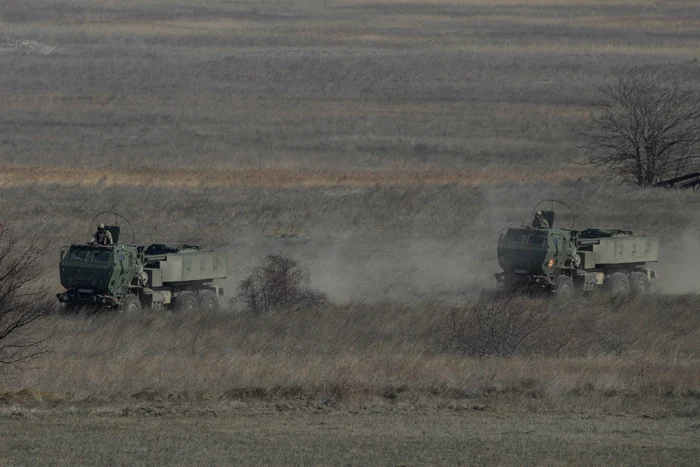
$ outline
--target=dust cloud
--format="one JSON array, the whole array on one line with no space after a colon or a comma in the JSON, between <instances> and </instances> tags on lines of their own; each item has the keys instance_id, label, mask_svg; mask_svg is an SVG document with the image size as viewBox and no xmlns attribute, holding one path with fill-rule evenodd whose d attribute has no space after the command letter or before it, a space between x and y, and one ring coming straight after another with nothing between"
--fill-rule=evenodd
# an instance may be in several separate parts
<instances>
[{"instance_id":1,"label":"dust cloud","mask_svg":"<svg viewBox=\"0 0 700 467\"><path fill-rule=\"evenodd\" d=\"M312 287L324 292L336 303L381 302L410 303L424 300L454 303L496 286L493 274L500 271L496 257L496 249L499 232L509 225L519 225L530 213L526 208L522 219L514 217L513 206L505 206L502 202L500 190L485 188L473 193L474 203L469 209L478 210L476 215L459 215L440 225L415 227L385 228L378 226L332 233L318 226L309 230L306 236L281 238L248 235L229 244L230 278L225 286L229 295L235 295L237 284L251 268L260 265L267 254L281 254L298 261L309 269ZM442 204L440 197L435 197L436 202Z\"/></svg>"},{"instance_id":2,"label":"dust cloud","mask_svg":"<svg viewBox=\"0 0 700 467\"><path fill-rule=\"evenodd\" d=\"M291 239L253 239L243 249L232 245L229 250L231 269L229 278L224 285L228 296L235 296L237 284L251 268L261 264L266 254L282 254L298 261L309 269L312 287L327 293L332 300L339 303L362 302L396 302L403 303L424 300L454 301L493 285L493 274L496 270L495 253L495 243L492 252L493 259L489 261L487 252L483 252L481 241L452 239L446 240L385 238L379 239L357 234L339 239L318 239L314 241Z\"/></svg>"},{"instance_id":3,"label":"dust cloud","mask_svg":"<svg viewBox=\"0 0 700 467\"><path fill-rule=\"evenodd\" d=\"M662 242L659 263L649 267L658 272L658 278L656 284L656 290L663 293L675 294L688 293L700 293L700 227L696 226L686 230L678 236L673 236Z\"/></svg>"},{"instance_id":4,"label":"dust cloud","mask_svg":"<svg viewBox=\"0 0 700 467\"><path fill-rule=\"evenodd\" d=\"M503 204L503 192L484 188L479 194L480 215L470 221L469 225L456 234L441 226L437 232L389 230L359 230L330 234L321 230L312 231L308 236L296 238L250 236L238 239L228 246L231 262L230 278L225 285L229 296L235 295L237 285L249 269L262 263L266 254L282 254L298 261L310 270L312 287L327 293L336 303L365 302L388 302L409 303L424 300L454 303L497 286L492 274L500 271L496 258L498 233L508 226L517 226L527 221L530 211L524 207L529 201L520 200L517 206ZM654 291L667 294L700 293L700 276L697 272L700 262L700 219L689 218L679 235L658 234L661 238L660 261L647 265L658 273L658 278L654 285ZM633 226L635 231L643 234L656 235L655 229ZM569 216L560 216L557 224L569 227L572 220Z\"/></svg>"}]
</instances>

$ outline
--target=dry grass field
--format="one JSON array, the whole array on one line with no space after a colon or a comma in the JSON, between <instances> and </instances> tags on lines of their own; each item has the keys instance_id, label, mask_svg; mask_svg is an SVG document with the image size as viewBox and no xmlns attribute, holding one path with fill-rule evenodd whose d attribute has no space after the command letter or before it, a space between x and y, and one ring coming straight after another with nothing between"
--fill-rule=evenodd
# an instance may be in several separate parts
<instances>
[{"instance_id":1,"label":"dry grass field","mask_svg":"<svg viewBox=\"0 0 700 467\"><path fill-rule=\"evenodd\" d=\"M3 161L18 164L80 166L262 167L321 169L429 169L438 171L508 166L517 169L555 165L558 172L579 159L577 130L601 81L613 67L644 65L687 69L694 80L700 80L695 63L700 42L700 12L694 1L479 1L317 0L260 2L205 0L132 1L28 0L5 2L0 17L0 154Z\"/></svg>"},{"instance_id":2,"label":"dry grass field","mask_svg":"<svg viewBox=\"0 0 700 467\"><path fill-rule=\"evenodd\" d=\"M65 412L52 416L39 413L2 414L0 432L4 449L0 461L7 465L88 465L101 466L124 465L378 465L641 465L693 465L697 454L697 421L677 419L645 419L622 416L591 417L586 414L564 416L548 413L493 414L470 410L439 411L422 409L328 411L322 408L305 408L285 413L272 406L238 407L226 416L194 408L186 415L121 409L113 412Z\"/></svg>"},{"instance_id":3,"label":"dry grass field","mask_svg":"<svg viewBox=\"0 0 700 467\"><path fill-rule=\"evenodd\" d=\"M191 410L189 415L122 410L86 414L74 411L51 416L38 413L3 414L0 426L1 445L13 447L9 451L4 449L0 461L7 465L204 465L438 465L693 465L697 452L697 422L675 419L644 419L621 416L591 417L585 414L566 416L551 414L493 414L469 410L439 411L422 409L329 411L321 408L308 408L282 413L275 406L239 407L226 417L205 411Z\"/></svg>"},{"instance_id":4,"label":"dry grass field","mask_svg":"<svg viewBox=\"0 0 700 467\"><path fill-rule=\"evenodd\" d=\"M4 379L6 387L43 389L0 393L0 442L4 464L74 465L153 464L204 465L237 464L488 464L511 465L534 464L693 465L698 455L697 436L700 414L700 352L698 300L695 296L654 297L621 305L599 300L558 310L561 323L573 323L574 340L555 357L532 355L470 359L447 351L440 343L448 307L432 302L403 307L395 304L349 305L316 312L255 317L241 314L221 314L57 317L43 323L52 353Z\"/></svg>"},{"instance_id":5,"label":"dry grass field","mask_svg":"<svg viewBox=\"0 0 700 467\"><path fill-rule=\"evenodd\" d=\"M224 284L231 299L240 280L269 253L281 253L308 265L312 286L328 294L334 304L322 310L264 316L247 315L235 304L215 316L162 314L50 317L39 324L49 352L21 367L3 368L0 377L0 465L452 464L545 465L696 465L700 410L700 278L700 198L697 193L638 189L609 180L606 173L586 167L579 134L599 84L618 66L674 68L699 87L700 9L694 1L556 0L302 0L298 1L150 0L9 0L0 5L0 225L22 236L42 238L50 247L38 285L51 293L60 290L56 267L59 246L89 239L95 212L118 211L132 221L134 242L188 242L229 250L231 275ZM503 227L528 221L535 202L547 198L563 199L575 209L557 219L564 225L616 227L662 236L662 257L655 292L648 300L617 302L599 298L554 310L552 340L567 332L567 344L553 353L535 349L510 356L478 358L458 355L445 344L447 316L470 308L483 289L493 289L496 238Z\"/></svg>"},{"instance_id":6,"label":"dry grass field","mask_svg":"<svg viewBox=\"0 0 700 467\"><path fill-rule=\"evenodd\" d=\"M303 187L323 187L442 186L454 184L473 186L500 184L520 185L541 184L555 184L574 181L592 173L588 170L578 168L561 171L476 169L468 171L386 170L333 170L265 169L201 169L162 167L157 166L121 169L115 169L111 167L85 168L46 166L25 166L10 165L1 167L0 187L22 187L28 185L91 186L124 186L185 188L238 187L290 188Z\"/></svg>"}]
</instances>

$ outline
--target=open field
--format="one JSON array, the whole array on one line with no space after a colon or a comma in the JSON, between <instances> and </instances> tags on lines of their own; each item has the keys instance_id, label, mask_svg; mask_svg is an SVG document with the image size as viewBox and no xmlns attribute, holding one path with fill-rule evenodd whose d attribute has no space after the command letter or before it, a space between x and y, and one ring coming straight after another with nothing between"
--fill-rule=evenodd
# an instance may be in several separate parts
<instances>
[{"instance_id":1,"label":"open field","mask_svg":"<svg viewBox=\"0 0 700 467\"><path fill-rule=\"evenodd\" d=\"M523 348L507 358L467 358L448 344L448 315L465 312L468 304L448 305L427 301L410 305L377 304L334 306L314 312L281 313L271 316L230 313L179 315L152 312L137 316L122 315L55 317L45 322L39 331L52 353L39 358L22 371L4 375L4 382L14 388L37 388L70 401L127 399L159 401L237 399L280 399L325 401L327 405L378 400L415 404L519 396L527 406L566 410L579 405L593 411L629 411L639 414L696 417L700 408L700 352L698 298L694 296L655 297L623 303L599 300L567 305L530 303L546 312L547 307L556 306L552 319L530 337L536 345ZM549 346L564 337L563 345Z\"/></svg>"},{"instance_id":2,"label":"open field","mask_svg":"<svg viewBox=\"0 0 700 467\"><path fill-rule=\"evenodd\" d=\"M314 173L308 186L275 187L256 182L215 186L141 186L115 183L24 183L0 187L0 208L13 230L43 237L52 248L90 236L90 214L102 209L121 211L133 221L138 241L186 241L227 248L231 259L231 279L225 283L231 297L239 280L269 252L280 252L308 264L313 285L341 304L319 312L257 317L234 311L211 315L145 314L141 316L52 317L41 324L50 353L2 376L0 402L2 461L7 464L112 465L117 454L124 464L369 464L568 464L659 465L695 465L698 453L695 441L700 413L700 327L697 296L677 293L697 293L698 236L697 192L641 191L585 179L559 183L440 183L426 178L410 185L383 183L398 178L394 173L375 185L324 184ZM494 287L495 241L502 226L528 220L530 206L545 196L567 199L577 209L579 225L612 225L662 235L664 248L657 291L670 294L628 304L591 302L560 312L564 323L575 323L578 344L554 355L525 355L501 358L469 358L447 351L443 346L445 316L454 307L467 306L481 289ZM48 255L42 281L46 290L58 290L55 255Z\"/></svg>"},{"instance_id":3,"label":"open field","mask_svg":"<svg viewBox=\"0 0 700 467\"><path fill-rule=\"evenodd\" d=\"M262 408L238 409L223 415L208 409L200 416L151 412L126 409L103 413L83 411L61 414L21 413L0 415L0 462L4 465L106 465L370 465L612 465L694 465L697 454L698 420L662 419L658 420L624 416L605 416L505 413L496 414L470 410L391 409L339 411L309 408L283 413L271 405Z\"/></svg>"},{"instance_id":4,"label":"open field","mask_svg":"<svg viewBox=\"0 0 700 467\"><path fill-rule=\"evenodd\" d=\"M438 171L494 167L555 167L558 172L586 155L572 149L580 143L577 133L586 117L596 89L609 71L618 66L680 67L689 73L691 81L700 80L694 61L700 48L700 10L693 0L668 2L644 1L397 1L321 0L248 2L170 0L163 1L12 0L3 4L0 25L0 160L17 164L82 166L263 167L318 169L427 169Z\"/></svg>"},{"instance_id":5,"label":"open field","mask_svg":"<svg viewBox=\"0 0 700 467\"><path fill-rule=\"evenodd\" d=\"M605 173L580 164L588 155L577 148L598 86L617 66L672 67L699 87L700 9L694 1L558 0L303 0L299 1L151 0L7 0L0 8L0 226L25 238L39 237L49 246L38 286L51 293L59 290L56 266L59 247L89 239L95 212L118 211L133 222L125 239L136 242L186 242L229 250L228 301L240 280L269 253L281 253L308 265L312 286L328 294L333 303L323 310L262 316L243 313L235 302L218 314L145 313L138 316L51 316L39 324L48 354L0 374L0 465L454 464L545 465L696 465L700 411L700 278L700 197L697 193L639 189L610 182ZM550 197L565 200L575 213L558 212L557 225L617 227L662 237L662 252L654 294L645 300L613 301L598 297L557 310L538 346L511 356L479 358L459 354L445 342L447 316L467 311L482 290L493 288L498 234L506 226L529 221L534 203ZM566 344L554 351L545 343L563 338Z\"/></svg>"},{"instance_id":6,"label":"open field","mask_svg":"<svg viewBox=\"0 0 700 467\"><path fill-rule=\"evenodd\" d=\"M140 316L57 317L42 323L52 351L21 371L3 375L5 387L44 389L0 393L0 447L4 464L61 465L132 465L311 464L529 464L696 465L700 410L700 363L698 298L690 296L633 301L622 306L603 301L561 310L562 321L576 323L576 342L554 358L538 355L471 359L449 352L439 344L448 308L432 302L413 306L380 305L335 307L321 312L256 317L242 314L176 315L156 313Z\"/></svg>"}]
</instances>

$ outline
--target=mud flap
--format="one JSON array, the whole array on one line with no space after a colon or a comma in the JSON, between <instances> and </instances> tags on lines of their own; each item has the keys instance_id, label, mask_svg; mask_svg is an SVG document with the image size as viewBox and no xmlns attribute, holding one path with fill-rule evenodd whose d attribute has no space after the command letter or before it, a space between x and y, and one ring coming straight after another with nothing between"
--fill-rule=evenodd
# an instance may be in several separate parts
<instances>
[{"instance_id":1,"label":"mud flap","mask_svg":"<svg viewBox=\"0 0 700 467\"><path fill-rule=\"evenodd\" d=\"M593 291L597 283L597 279L595 274L586 272L581 270L577 270L574 276L575 285L579 288L584 291Z\"/></svg>"}]
</instances>

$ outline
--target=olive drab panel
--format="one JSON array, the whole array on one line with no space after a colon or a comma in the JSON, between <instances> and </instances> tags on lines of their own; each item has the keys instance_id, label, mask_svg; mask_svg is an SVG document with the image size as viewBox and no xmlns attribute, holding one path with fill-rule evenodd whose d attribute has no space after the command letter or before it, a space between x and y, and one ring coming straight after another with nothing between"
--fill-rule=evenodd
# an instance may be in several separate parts
<instances>
[{"instance_id":1,"label":"olive drab panel","mask_svg":"<svg viewBox=\"0 0 700 467\"><path fill-rule=\"evenodd\" d=\"M183 281L194 281L209 280L225 278L227 274L227 266L228 260L227 253L223 251L209 250L197 250L195 251L185 251L177 253L168 253L154 257L147 257L147 265L146 270L152 269L156 269L160 271L160 279L164 284Z\"/></svg>"},{"instance_id":2,"label":"olive drab panel","mask_svg":"<svg viewBox=\"0 0 700 467\"><path fill-rule=\"evenodd\" d=\"M658 261L659 247L659 237L630 236L599 238L598 243L592 245L595 264L618 264L635 263L654 262Z\"/></svg>"}]
</instances>

